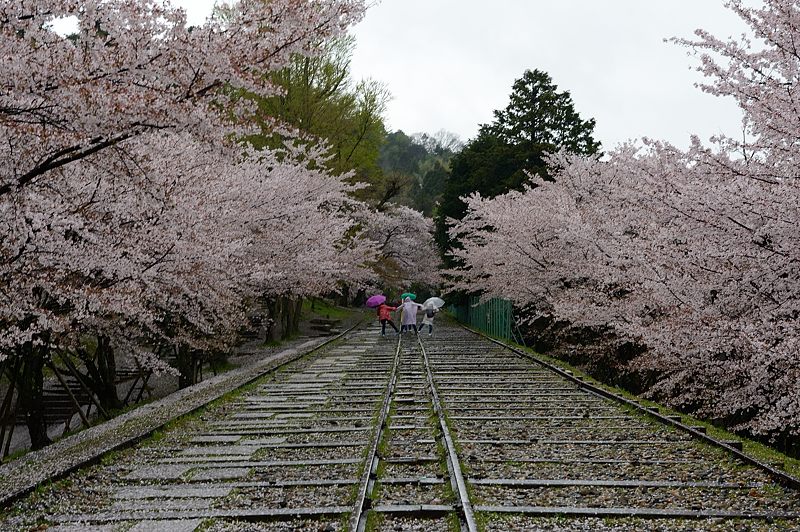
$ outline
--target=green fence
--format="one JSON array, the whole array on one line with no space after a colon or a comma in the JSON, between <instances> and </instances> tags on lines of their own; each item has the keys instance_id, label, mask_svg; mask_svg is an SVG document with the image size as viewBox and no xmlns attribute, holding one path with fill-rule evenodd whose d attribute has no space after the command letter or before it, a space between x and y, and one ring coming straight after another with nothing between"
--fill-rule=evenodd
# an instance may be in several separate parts
<instances>
[{"instance_id":1,"label":"green fence","mask_svg":"<svg viewBox=\"0 0 800 532\"><path fill-rule=\"evenodd\" d=\"M479 303L479 297L472 296L469 305L453 306L449 309L456 319L491 336L507 340L512 340L512 305L510 301L498 298L493 298L483 303Z\"/></svg>"}]
</instances>

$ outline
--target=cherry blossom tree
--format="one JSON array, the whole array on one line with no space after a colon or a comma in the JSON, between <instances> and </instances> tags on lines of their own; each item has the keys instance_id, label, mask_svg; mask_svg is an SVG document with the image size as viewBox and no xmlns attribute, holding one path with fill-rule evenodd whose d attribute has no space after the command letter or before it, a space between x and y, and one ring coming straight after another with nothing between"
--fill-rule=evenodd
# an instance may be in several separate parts
<instances>
[{"instance_id":1,"label":"cherry blossom tree","mask_svg":"<svg viewBox=\"0 0 800 532\"><path fill-rule=\"evenodd\" d=\"M761 8L747 8L737 0L726 4L748 24L757 40L724 41L700 30L696 41L678 40L700 54L700 70L710 79L702 88L716 95L734 97L744 112L744 137L740 140L719 136L705 146L697 138L686 152L664 143L646 140L617 148L602 160L561 155L552 164L563 169L552 183L534 179L529 188L489 200L476 196L468 198L469 215L450 232L464 244L464 250L454 251L465 263L456 286L505 297L576 324L609 325L621 336L645 344L649 349L630 364L635 369L657 375L650 394L742 430L787 441L800 435L800 364L796 356L800 309L799 238L797 160L800 119L795 103L800 62L794 44L800 36L800 5L791 1L766 0Z\"/></svg>"},{"instance_id":2,"label":"cherry blossom tree","mask_svg":"<svg viewBox=\"0 0 800 532\"><path fill-rule=\"evenodd\" d=\"M388 287L404 289L414 283L435 287L443 283L439 270L440 262L433 238L433 221L418 211L404 206L389 203L379 210L365 209L355 214L362 225L365 238L374 243L376 256L375 269L382 283Z\"/></svg>"},{"instance_id":3,"label":"cherry blossom tree","mask_svg":"<svg viewBox=\"0 0 800 532\"><path fill-rule=\"evenodd\" d=\"M138 335L202 349L230 341L247 291L283 276L283 288L311 292L343 271L359 277L357 257L363 249L343 241L350 224L336 210L347 189L341 181L310 169L313 153L243 153L234 140L248 131L249 110L232 87L275 94L265 74L285 66L293 54L313 54L320 40L336 36L362 15L363 2L352 0L243 0L227 11L224 20L213 18L201 27L186 29L184 12L156 0L82 2L33 0L7 3L0 7L0 53L9 60L0 65L0 128L2 132L0 188L0 357L22 362L17 375L34 447L47 443L40 406L42 368L53 351L84 349L86 333L96 335L99 345L128 345L141 351ZM304 231L295 234L298 248L313 231L329 231L329 245L306 270L299 269L297 256L253 252L260 240L264 250L281 244L273 221L290 213L292 201L312 197L316 198L295 221ZM52 22L67 18L77 22L78 32L67 39L53 31ZM318 272L309 285L301 282L300 274ZM145 362L158 365L153 357L142 355Z\"/></svg>"},{"instance_id":4,"label":"cherry blossom tree","mask_svg":"<svg viewBox=\"0 0 800 532\"><path fill-rule=\"evenodd\" d=\"M728 421L754 432L773 434L787 429L797 431L797 408L787 409L797 383L798 365L790 355L797 336L798 277L781 255L799 244L793 230L797 216L786 216L786 204L800 199L794 182L778 188L748 177L723 175L715 168L701 165L670 146L653 144L643 154L629 146L613 153L609 161L564 157L558 163L564 168L555 183L538 181L524 192L514 192L489 200L474 196L468 199L469 215L452 230L465 247L455 252L465 263L457 288L482 290L488 295L498 295L577 324L595 326L610 325L624 337L646 344L650 351L635 361L636 368L661 375L652 393L689 410ZM768 247L752 233L755 227L771 241Z\"/></svg>"},{"instance_id":5,"label":"cherry blossom tree","mask_svg":"<svg viewBox=\"0 0 800 532\"><path fill-rule=\"evenodd\" d=\"M760 8L748 7L740 0L729 0L724 4L741 18L751 31L739 39L721 39L704 30L696 30L697 39L671 39L676 43L688 47L699 60L697 70L708 79L698 87L713 95L733 98L744 112L743 137L738 140L722 135L711 140L721 148L716 163L730 172L745 172L753 178L771 181L799 177L796 162L798 148L797 129L800 122L800 112L797 107L798 79L797 35L800 30L798 22L800 7L793 0L764 0ZM745 164L738 168L728 165L725 155L735 153Z\"/></svg>"}]
</instances>

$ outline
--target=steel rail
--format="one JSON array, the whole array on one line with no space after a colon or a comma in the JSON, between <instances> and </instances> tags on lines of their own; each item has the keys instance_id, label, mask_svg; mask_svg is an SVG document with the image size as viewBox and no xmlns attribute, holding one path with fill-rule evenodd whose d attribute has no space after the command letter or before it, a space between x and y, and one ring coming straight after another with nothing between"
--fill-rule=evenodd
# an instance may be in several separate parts
<instances>
[{"instance_id":1,"label":"steel rail","mask_svg":"<svg viewBox=\"0 0 800 532\"><path fill-rule=\"evenodd\" d=\"M373 489L376 478L379 459L377 455L377 449L388 426L387 421L389 412L396 387L400 354L401 337L398 338L395 354L392 364L389 381L387 385L375 435L371 443L364 465L364 470L361 477L357 494L351 512L349 522L350 530L360 532L365 530L368 512L372 505L371 493Z\"/></svg>"},{"instance_id":2,"label":"steel rail","mask_svg":"<svg viewBox=\"0 0 800 532\"><path fill-rule=\"evenodd\" d=\"M418 342L424 363L434 411L437 416L447 452L447 464L454 493L458 499L455 505L457 512L462 521L462 531L465 527L469 532L477 532L478 528L475 520L473 508L462 472L460 463L444 414L438 394L430 364L427 354L421 339L417 337Z\"/></svg>"},{"instance_id":3,"label":"steel rail","mask_svg":"<svg viewBox=\"0 0 800 532\"><path fill-rule=\"evenodd\" d=\"M514 353L518 356L533 362L555 373L584 389L604 398L626 405L647 416L655 419L666 425L671 426L685 432L698 439L724 450L744 462L764 470L781 484L794 489L800 489L800 480L786 472L777 469L737 449L730 443L716 439L695 428L675 419L678 416L670 416L661 414L651 407L647 407L601 387L592 384L555 365L541 359L530 353L525 352L507 343L488 336L481 332L461 324L460 325L465 329L481 337Z\"/></svg>"},{"instance_id":4,"label":"steel rail","mask_svg":"<svg viewBox=\"0 0 800 532\"><path fill-rule=\"evenodd\" d=\"M305 413L334 411L317 407L315 396L340 398L341 390L364 388L357 385L343 387L342 382L377 384L378 394L354 394L350 403L359 410L363 401L369 399L371 407L362 427L350 426L319 430L320 439L281 440L265 437L280 434L310 434L318 419L302 418L255 432L262 437L236 441L236 451L229 454L211 451L231 441L213 440L247 432L223 422L236 417L240 411L227 412L217 423L232 430L198 435L195 448L211 442L204 452L158 453L146 457L146 465L184 462L211 472L201 483L182 477L167 478L165 484L140 486L141 478L131 474L127 485L110 493L111 498L119 502L119 508L92 515L50 515L51 521L76 526L80 523L111 523L132 520L141 522L186 519L228 519L254 522L335 519L347 530L363 531L376 516L412 522L412 526L430 528L456 516L462 531L477 531L475 516L502 527L502 514L515 514L532 528L539 518L664 519L747 519L751 520L800 519L800 511L790 511L790 506L775 512L746 503L743 510L731 510L717 500L751 499L746 490L774 487L761 473L755 476L760 482L729 482L722 475L717 482L704 475L699 481L661 480L628 480L628 471L620 481L597 474L608 469L587 467L588 480L563 474L571 464L626 464L645 465L696 464L699 460L642 460L588 459L564 459L535 447L544 444L587 444L598 445L673 443L640 439L629 433L623 441L598 433L604 440L586 440L581 432L559 426L552 434L536 431L537 438L526 430L507 434L500 430L483 430L481 419L551 419L582 420L587 416L494 417L448 415L467 409L450 401L452 384L462 382L461 373L448 371L450 358L459 356L459 346L480 344L483 348L463 371L485 374L470 390L491 389L498 397L505 381L494 378L492 368L483 373L483 360L493 357L510 363L496 367L519 367L519 372L550 372L553 381L574 383L596 402L613 406L611 399L594 392L582 379L537 366L530 358L499 342L499 347L459 332L444 351L419 339L421 352L399 340L396 346L386 342L376 351L377 359L368 355L342 361L336 352L320 366L301 367L252 396L241 398L234 404L239 408L258 402L266 413L301 411L300 405L279 407L283 399L305 403ZM708 504L675 508L651 508L656 495L644 494L629 501L632 490L653 490L659 497L672 489L716 490ZM331 455L322 451L300 455L284 453L253 455L248 448L281 449L345 447L358 445L362 451L343 454L352 458L316 459ZM298 492L298 502L304 506L316 498L307 490L330 491L337 501L317 506L292 507L287 498L281 501L274 490L289 488ZM297 468L310 465L348 465L309 475L282 477L261 469L276 466ZM246 488L246 507L216 508L214 491ZM525 467L507 462L566 464L563 468L547 466L536 479L525 475ZM661 433L664 428L623 407L626 416L608 416L601 419L632 419ZM473 478L460 468L474 460L484 463L504 463L511 467L478 466L482 472ZM258 469L254 476L235 475L229 483L225 471L216 476L216 469ZM197 496L209 501L208 507L178 506L180 498ZM582 504L561 496L563 492L604 498ZM359 380L350 380L348 367L373 368ZM498 452L483 454L480 449L466 452L470 445L502 446ZM442 502L441 489L450 485L454 496ZM472 501L467 486L474 497L487 493L491 502ZM320 371L342 376L343 380L319 378ZM397 476L378 477L379 466ZM685 435L679 435L680 443L697 441ZM449 478L438 473L444 460ZM309 382L325 385L296 390ZM425 433L402 434L394 432L410 429ZM523 394L509 394L510 405ZM170 501L162 510L157 501L162 499ZM448 424L466 419L478 423ZM376 491L377 484L394 487ZM536 491L547 492L548 496L540 499ZM433 410L440 425L428 416ZM481 478L503 474L506 478ZM466 450L456 450L455 441ZM646 478L661 477L647 472ZM580 452L575 456L596 456ZM421 464L407 469L406 464Z\"/></svg>"},{"instance_id":5,"label":"steel rail","mask_svg":"<svg viewBox=\"0 0 800 532\"><path fill-rule=\"evenodd\" d=\"M515 514L539 517L584 517L607 518L674 519L741 519L771 521L777 519L800 519L800 513L781 511L775 512L755 511L743 511L739 512L723 510L691 510L648 508L638 508L564 507L508 506L486 505L477 506L478 511L501 514Z\"/></svg>"}]
</instances>

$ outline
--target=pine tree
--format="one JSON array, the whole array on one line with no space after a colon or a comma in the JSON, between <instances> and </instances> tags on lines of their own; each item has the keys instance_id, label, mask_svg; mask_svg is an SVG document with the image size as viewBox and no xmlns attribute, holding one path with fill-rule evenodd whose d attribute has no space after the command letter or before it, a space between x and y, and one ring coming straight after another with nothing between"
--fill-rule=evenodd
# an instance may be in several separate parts
<instances>
[{"instance_id":1,"label":"pine tree","mask_svg":"<svg viewBox=\"0 0 800 532\"><path fill-rule=\"evenodd\" d=\"M450 176L446 184L436 219L436 236L441 252L446 255L452 244L447 233L447 218L461 219L466 211L465 203L458 198L478 191L483 197L493 197L511 190L520 190L530 174L537 174L549 179L553 172L546 162L546 156L564 149L571 153L588 155L595 154L600 150L600 143L593 139L594 119L583 120L575 109L569 91L559 92L548 73L538 70L526 70L522 77L514 82L508 107L494 112L495 120L490 124L482 125L477 136L453 159Z\"/></svg>"}]
</instances>

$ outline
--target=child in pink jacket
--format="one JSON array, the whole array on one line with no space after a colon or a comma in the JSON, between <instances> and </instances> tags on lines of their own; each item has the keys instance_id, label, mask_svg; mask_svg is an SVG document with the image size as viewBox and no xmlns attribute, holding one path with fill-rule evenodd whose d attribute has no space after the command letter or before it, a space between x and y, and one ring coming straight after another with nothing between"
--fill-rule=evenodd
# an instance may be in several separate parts
<instances>
[{"instance_id":1,"label":"child in pink jacket","mask_svg":"<svg viewBox=\"0 0 800 532\"><path fill-rule=\"evenodd\" d=\"M396 326L393 322L391 318L391 312L396 310L398 307L393 307L383 303L377 307L377 312L378 318L381 324L381 332L382 336L385 336L385 332L386 324L389 323L398 335L399 331Z\"/></svg>"}]
</instances>

